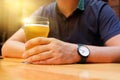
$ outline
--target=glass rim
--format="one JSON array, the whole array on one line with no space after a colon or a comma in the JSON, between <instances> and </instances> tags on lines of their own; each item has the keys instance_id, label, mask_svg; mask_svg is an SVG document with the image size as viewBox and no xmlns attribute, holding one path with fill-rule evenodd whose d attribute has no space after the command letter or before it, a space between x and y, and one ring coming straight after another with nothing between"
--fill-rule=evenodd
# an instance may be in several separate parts
<instances>
[{"instance_id":1,"label":"glass rim","mask_svg":"<svg viewBox=\"0 0 120 80\"><path fill-rule=\"evenodd\" d=\"M31 16L29 17L24 20L24 24L49 24L49 18L48 17L38 16Z\"/></svg>"}]
</instances>

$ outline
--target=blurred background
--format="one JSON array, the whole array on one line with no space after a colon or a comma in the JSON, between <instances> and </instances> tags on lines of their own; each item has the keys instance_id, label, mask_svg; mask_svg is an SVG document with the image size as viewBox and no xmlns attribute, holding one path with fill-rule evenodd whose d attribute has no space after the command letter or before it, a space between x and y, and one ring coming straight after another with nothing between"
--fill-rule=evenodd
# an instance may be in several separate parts
<instances>
[{"instance_id":1,"label":"blurred background","mask_svg":"<svg viewBox=\"0 0 120 80\"><path fill-rule=\"evenodd\" d=\"M42 5L48 4L49 3L55 0L0 0L0 10L1 8L0 17L0 21L1 19L0 24L0 30L1 30L0 32L3 32L4 35L6 35L6 38L9 38L17 29L21 27L23 18L30 16L34 11Z\"/></svg>"},{"instance_id":2,"label":"blurred background","mask_svg":"<svg viewBox=\"0 0 120 80\"><path fill-rule=\"evenodd\" d=\"M29 16L42 5L45 5L50 3L56 0L0 0L0 50L2 45L13 33L14 33L21 27L23 23L22 24L23 19ZM1 55L1 50L0 53Z\"/></svg>"},{"instance_id":3,"label":"blurred background","mask_svg":"<svg viewBox=\"0 0 120 80\"><path fill-rule=\"evenodd\" d=\"M56 0L0 0L0 49L2 45L13 33L14 33L21 27L23 23L22 22L23 19L29 16L42 5L45 5L54 1ZM109 2L108 3L113 9L118 17L120 18L120 0L103 0L105 1Z\"/></svg>"}]
</instances>

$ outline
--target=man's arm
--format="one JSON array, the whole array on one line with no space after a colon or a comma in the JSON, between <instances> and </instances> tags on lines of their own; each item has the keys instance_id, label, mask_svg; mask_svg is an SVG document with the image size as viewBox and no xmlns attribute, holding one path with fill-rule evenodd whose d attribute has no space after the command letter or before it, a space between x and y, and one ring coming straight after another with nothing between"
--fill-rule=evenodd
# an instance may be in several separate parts
<instances>
[{"instance_id":1,"label":"man's arm","mask_svg":"<svg viewBox=\"0 0 120 80\"><path fill-rule=\"evenodd\" d=\"M11 57L22 58L22 55L25 49L24 42L25 42L25 38L24 34L23 29L18 30L10 39L9 39L5 42L2 48L2 56L5 57Z\"/></svg>"},{"instance_id":2,"label":"man's arm","mask_svg":"<svg viewBox=\"0 0 120 80\"><path fill-rule=\"evenodd\" d=\"M114 36L114 37L109 39L109 40L106 41L105 46L101 47L93 46L88 46L91 52L90 56L88 57L87 62L120 62L120 34L116 36Z\"/></svg>"},{"instance_id":3,"label":"man's arm","mask_svg":"<svg viewBox=\"0 0 120 80\"><path fill-rule=\"evenodd\" d=\"M67 64L79 62L81 59L82 58L78 55L77 50L77 44L73 44L64 42L56 39L47 38L43 38L40 37L32 39L30 41L26 42L25 46L29 48L29 47L34 46L36 46L24 52L23 56L27 62L35 64ZM106 41L105 46L101 46L101 47L98 46L86 45L90 50L90 55L87 59L87 62L96 63L101 62L105 63L106 61L107 63L114 62L120 62L120 41L119 43L120 38L120 34Z\"/></svg>"}]
</instances>

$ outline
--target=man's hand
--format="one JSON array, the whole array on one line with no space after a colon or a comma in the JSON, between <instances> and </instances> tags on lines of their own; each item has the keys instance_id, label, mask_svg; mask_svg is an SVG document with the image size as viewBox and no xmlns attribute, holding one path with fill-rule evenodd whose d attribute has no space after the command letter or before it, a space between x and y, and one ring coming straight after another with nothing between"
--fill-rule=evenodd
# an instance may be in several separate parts
<instances>
[{"instance_id":1,"label":"man's hand","mask_svg":"<svg viewBox=\"0 0 120 80\"><path fill-rule=\"evenodd\" d=\"M80 59L79 55L77 53L77 46L76 44L72 44L64 42L54 38L46 38L42 37L39 37L32 39L26 42L25 45L25 46L27 50L24 52L23 57L24 59L25 57L25 61L33 64L69 64L78 62Z\"/></svg>"}]
</instances>

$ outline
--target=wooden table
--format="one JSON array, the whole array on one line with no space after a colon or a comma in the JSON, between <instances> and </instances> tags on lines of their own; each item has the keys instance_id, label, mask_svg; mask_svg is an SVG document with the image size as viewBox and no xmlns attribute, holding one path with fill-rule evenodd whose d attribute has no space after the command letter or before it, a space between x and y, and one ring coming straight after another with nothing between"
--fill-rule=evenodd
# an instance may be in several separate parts
<instances>
[{"instance_id":1,"label":"wooden table","mask_svg":"<svg viewBox=\"0 0 120 80\"><path fill-rule=\"evenodd\" d=\"M6 58L4 59L0 59L0 80L120 80L120 65L119 63L99 64L79 64L63 65L40 65L26 64L21 62L23 61L22 59Z\"/></svg>"}]
</instances>

